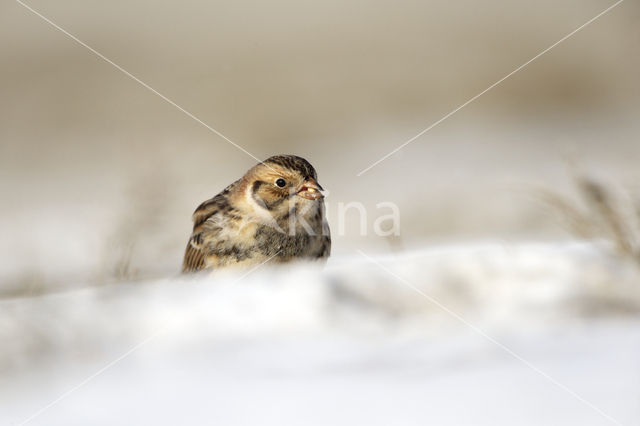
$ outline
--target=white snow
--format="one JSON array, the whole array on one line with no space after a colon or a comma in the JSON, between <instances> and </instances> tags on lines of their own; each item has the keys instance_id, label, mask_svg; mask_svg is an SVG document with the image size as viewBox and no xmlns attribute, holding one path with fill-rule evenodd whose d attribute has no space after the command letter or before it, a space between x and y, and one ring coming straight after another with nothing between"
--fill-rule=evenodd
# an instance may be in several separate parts
<instances>
[{"instance_id":1,"label":"white snow","mask_svg":"<svg viewBox=\"0 0 640 426\"><path fill-rule=\"evenodd\" d=\"M636 424L640 421L640 285L636 267L608 254L606 247L594 244L485 244L433 247L393 257L367 253L333 259L324 270L308 265L228 272L191 277L177 277L69 291L36 297L7 299L0 302L0 424L84 425L139 424L285 424L452 425L575 424L579 425Z\"/></svg>"}]
</instances>

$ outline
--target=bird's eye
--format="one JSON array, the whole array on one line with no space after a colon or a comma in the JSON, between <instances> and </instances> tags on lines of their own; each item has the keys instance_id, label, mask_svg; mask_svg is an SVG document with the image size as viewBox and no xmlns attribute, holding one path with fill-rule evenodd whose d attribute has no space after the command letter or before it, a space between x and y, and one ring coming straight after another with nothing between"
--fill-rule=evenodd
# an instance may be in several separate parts
<instances>
[{"instance_id":1,"label":"bird's eye","mask_svg":"<svg viewBox=\"0 0 640 426\"><path fill-rule=\"evenodd\" d=\"M286 183L286 181L284 179L280 178L275 181L275 183L276 185L281 188L285 187Z\"/></svg>"}]
</instances>

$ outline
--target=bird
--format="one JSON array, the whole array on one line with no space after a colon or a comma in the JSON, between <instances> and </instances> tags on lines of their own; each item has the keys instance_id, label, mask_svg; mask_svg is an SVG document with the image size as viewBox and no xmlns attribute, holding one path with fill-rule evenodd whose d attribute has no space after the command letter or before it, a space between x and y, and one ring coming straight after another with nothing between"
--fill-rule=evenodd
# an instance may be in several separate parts
<instances>
[{"instance_id":1,"label":"bird","mask_svg":"<svg viewBox=\"0 0 640 426\"><path fill-rule=\"evenodd\" d=\"M325 263L330 254L331 246L330 229L326 218L323 189L317 180L316 169L305 159L295 155L275 155L257 164L246 172L243 177L232 183L215 196L201 203L192 215L193 229L188 241L182 265L183 273L217 269L235 266L255 266L266 262L283 263L298 260L317 260Z\"/></svg>"}]
</instances>

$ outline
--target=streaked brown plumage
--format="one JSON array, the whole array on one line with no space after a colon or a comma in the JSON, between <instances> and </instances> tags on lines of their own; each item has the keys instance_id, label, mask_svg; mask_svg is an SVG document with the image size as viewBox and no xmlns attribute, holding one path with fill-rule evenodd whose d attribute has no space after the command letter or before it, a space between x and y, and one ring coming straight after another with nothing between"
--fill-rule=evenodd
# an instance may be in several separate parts
<instances>
[{"instance_id":1,"label":"streaked brown plumage","mask_svg":"<svg viewBox=\"0 0 640 426\"><path fill-rule=\"evenodd\" d=\"M326 260L330 253L331 243L329 229L325 216L322 188L318 183L315 169L303 158L292 155L278 155L270 158L250 169L242 178L228 186L216 196L202 203L193 214L194 227L186 249L182 270L188 272L237 265L251 266L270 260L274 262L285 262L293 260Z\"/></svg>"}]
</instances>

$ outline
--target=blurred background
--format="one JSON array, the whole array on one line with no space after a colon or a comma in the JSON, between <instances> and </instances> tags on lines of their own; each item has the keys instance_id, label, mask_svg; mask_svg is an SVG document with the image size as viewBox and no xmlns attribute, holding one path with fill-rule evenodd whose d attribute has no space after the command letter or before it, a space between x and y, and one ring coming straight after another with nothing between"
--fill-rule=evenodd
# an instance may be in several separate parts
<instances>
[{"instance_id":1,"label":"blurred background","mask_svg":"<svg viewBox=\"0 0 640 426\"><path fill-rule=\"evenodd\" d=\"M574 175L591 175L626 202L639 196L640 147L640 3L627 0L360 177L358 173L613 4L604 0L521 1L276 1L183 1L179 2L67 0L60 2L29 0L29 6L259 158L287 152L305 157L317 168L320 182L328 191L328 212L333 234L333 256L320 282L351 283L356 270L376 268L354 259L357 248L378 256L442 255L441 246L463 250L432 267L466 272L469 251L505 255L513 245L534 243L554 247L533 261L526 255L485 264L462 278L422 272L423 258L416 263L413 277L432 277L440 286L493 286L492 277L520 283L518 273L505 272L504 264L524 265L527 276L567 283L636 283L635 268L592 247L574 248L576 233L566 227L562 216L577 198ZM178 274L195 207L253 167L256 161L14 1L0 4L0 198L0 292L4 309L0 326L7 348L5 366L47 364L60 341L49 333L52 321L74 336L73 326L94 314L106 322L117 316L114 335L139 323L104 306L67 294L59 307L54 300L30 296L122 281L164 279ZM579 311L594 312L604 299L607 313L636 311L620 301L636 300L638 286L635 294L599 289ZM375 217L389 212L374 207L385 200L400 206L400 237L382 238L372 233ZM367 207L369 234L361 237L356 210L348 212L345 235L337 234L338 203L361 202ZM141 299L100 293L129 313ZM617 339L618 330L605 339L627 342L626 353L638 354L638 337ZM558 256L558 244L568 244L567 266L548 267ZM39 405L25 403L14 418L25 417ZM514 312L537 298L526 296L510 305ZM638 396L638 386L622 389L630 399ZM627 407L627 419L640 419L639 410ZM356 282L389 282L378 276ZM639 377L638 368L619 374ZM513 377L506 373L503 384L507 389ZM567 292L553 293L565 303ZM31 364L33 352L43 357ZM19 335L31 340L16 344ZM503 324L514 319L505 314Z\"/></svg>"},{"instance_id":2,"label":"blurred background","mask_svg":"<svg viewBox=\"0 0 640 426\"><path fill-rule=\"evenodd\" d=\"M531 195L535 186L560 188L568 184L568 161L622 184L634 184L640 154L639 5L631 0L621 5L359 178L357 173L611 5L607 1L480 2L280 2L267 5L256 2L128 2L68 1L55 3L35 1L30 6L261 159L277 153L294 153L309 159L319 172L321 183L330 191L329 212L334 229L338 202L361 201L368 207L370 231L378 201L393 201L401 208L401 232L404 245L454 238L497 238L562 236L562 230ZM130 256L131 268L142 274L177 273L195 207L243 174L255 161L15 2L2 4L1 135L2 207L2 280L5 285L44 281L112 274L118 259ZM354 247L379 243L382 251L389 246L374 235L361 239L356 211L350 211L346 236L335 236L334 253L351 252Z\"/></svg>"}]
</instances>

